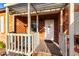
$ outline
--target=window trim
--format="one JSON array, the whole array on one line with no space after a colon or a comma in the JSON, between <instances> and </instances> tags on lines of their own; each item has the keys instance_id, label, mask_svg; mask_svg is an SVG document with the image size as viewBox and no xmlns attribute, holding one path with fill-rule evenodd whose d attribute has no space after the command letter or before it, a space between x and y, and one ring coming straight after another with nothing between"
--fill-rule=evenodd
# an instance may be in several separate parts
<instances>
[{"instance_id":1,"label":"window trim","mask_svg":"<svg viewBox=\"0 0 79 59\"><path fill-rule=\"evenodd\" d=\"M4 33L4 16L0 16L0 32L3 33Z\"/></svg>"}]
</instances>

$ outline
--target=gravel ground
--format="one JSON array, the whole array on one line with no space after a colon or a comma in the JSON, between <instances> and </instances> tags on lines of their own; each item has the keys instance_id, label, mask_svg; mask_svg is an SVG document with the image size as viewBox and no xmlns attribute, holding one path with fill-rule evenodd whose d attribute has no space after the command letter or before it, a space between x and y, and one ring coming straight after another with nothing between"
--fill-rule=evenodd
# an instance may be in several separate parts
<instances>
[{"instance_id":1,"label":"gravel ground","mask_svg":"<svg viewBox=\"0 0 79 59\"><path fill-rule=\"evenodd\" d=\"M6 54L5 51L5 49L1 48L0 49L0 56L2 56Z\"/></svg>"},{"instance_id":2,"label":"gravel ground","mask_svg":"<svg viewBox=\"0 0 79 59\"><path fill-rule=\"evenodd\" d=\"M75 56L79 56L79 53L75 52Z\"/></svg>"},{"instance_id":3,"label":"gravel ground","mask_svg":"<svg viewBox=\"0 0 79 59\"><path fill-rule=\"evenodd\" d=\"M25 56L23 55L12 53L9 54L11 55L6 55L5 49L1 49L0 47L0 56ZM31 56L39 56L37 55L42 56L49 56L47 55L52 56L46 53L35 53ZM79 53L75 52L75 56L79 56ZM55 54L55 56L56 56L56 55Z\"/></svg>"}]
</instances>

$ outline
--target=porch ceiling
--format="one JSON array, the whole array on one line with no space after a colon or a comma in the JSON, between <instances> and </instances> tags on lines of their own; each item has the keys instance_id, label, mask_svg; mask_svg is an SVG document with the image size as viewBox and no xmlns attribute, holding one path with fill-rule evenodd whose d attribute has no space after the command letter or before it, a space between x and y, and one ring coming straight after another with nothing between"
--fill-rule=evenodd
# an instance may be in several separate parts
<instances>
[{"instance_id":1,"label":"porch ceiling","mask_svg":"<svg viewBox=\"0 0 79 59\"><path fill-rule=\"evenodd\" d=\"M31 12L41 11L48 10L57 9L62 8L67 4L63 3L57 3L59 4L53 3L31 3ZM15 11L17 13L27 13L27 3L19 3L12 6L9 6L9 7L11 11ZM58 12L58 11L57 10L57 12ZM54 11L54 13L55 13L55 12Z\"/></svg>"}]
</instances>

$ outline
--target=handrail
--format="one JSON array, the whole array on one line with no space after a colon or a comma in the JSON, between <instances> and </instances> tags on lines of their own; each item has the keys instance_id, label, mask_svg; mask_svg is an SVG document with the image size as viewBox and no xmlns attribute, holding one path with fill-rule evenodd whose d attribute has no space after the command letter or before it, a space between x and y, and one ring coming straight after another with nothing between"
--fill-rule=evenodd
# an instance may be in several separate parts
<instances>
[{"instance_id":1,"label":"handrail","mask_svg":"<svg viewBox=\"0 0 79 59\"><path fill-rule=\"evenodd\" d=\"M8 33L8 35L7 35L7 45L8 47L7 47L7 50L9 52L11 51L11 52L15 52L15 53L21 53L21 54L29 55L34 52L33 51L35 50L39 43L39 33L34 33L29 35L28 34L25 34L25 33L23 34L23 33ZM30 50L28 51L28 48L30 48ZM30 37L30 39L27 38ZM30 51L30 52L29 51Z\"/></svg>"},{"instance_id":2,"label":"handrail","mask_svg":"<svg viewBox=\"0 0 79 59\"><path fill-rule=\"evenodd\" d=\"M60 50L61 50L63 55L67 56L67 35L63 33L59 33L59 42Z\"/></svg>"}]
</instances>

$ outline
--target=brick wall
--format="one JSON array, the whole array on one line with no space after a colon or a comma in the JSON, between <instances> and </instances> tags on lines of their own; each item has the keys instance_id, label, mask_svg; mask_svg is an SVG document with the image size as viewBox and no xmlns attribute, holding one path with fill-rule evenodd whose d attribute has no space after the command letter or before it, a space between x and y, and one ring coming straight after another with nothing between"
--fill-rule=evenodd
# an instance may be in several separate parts
<instances>
[{"instance_id":1,"label":"brick wall","mask_svg":"<svg viewBox=\"0 0 79 59\"><path fill-rule=\"evenodd\" d=\"M70 8L66 6L63 11L63 32L67 34L69 34L69 9L67 8Z\"/></svg>"},{"instance_id":2,"label":"brick wall","mask_svg":"<svg viewBox=\"0 0 79 59\"><path fill-rule=\"evenodd\" d=\"M45 39L45 28L44 30L45 26L45 20L51 20L49 19L54 20L54 39L57 43L58 41L58 14L48 14L46 15L39 15L39 27L40 39L43 40ZM16 23L15 28L16 28L15 32L18 33L22 33L27 32L28 28L27 27L28 27L27 23L28 19L27 21L27 17L20 16L16 16L15 21L16 19ZM32 16L31 21L32 22L34 20L36 20L36 16ZM23 26L27 25L26 27L26 28Z\"/></svg>"},{"instance_id":3,"label":"brick wall","mask_svg":"<svg viewBox=\"0 0 79 59\"><path fill-rule=\"evenodd\" d=\"M58 14L48 14L46 15L40 15L39 18L39 27L40 39L45 39L45 28L44 30L45 24L45 20L51 20L49 19L54 20L54 41L57 42L58 42Z\"/></svg>"}]
</instances>

